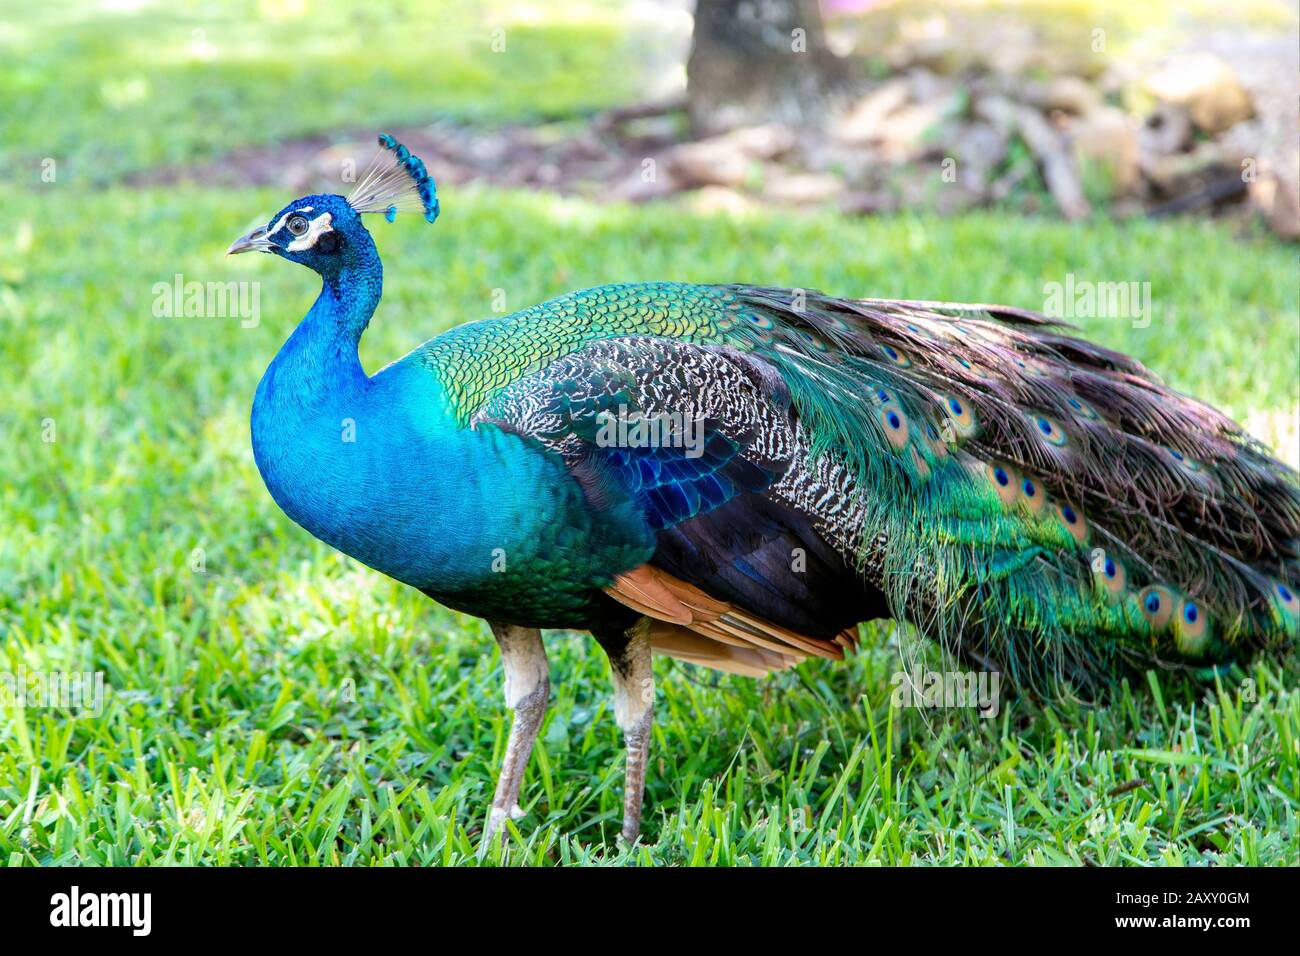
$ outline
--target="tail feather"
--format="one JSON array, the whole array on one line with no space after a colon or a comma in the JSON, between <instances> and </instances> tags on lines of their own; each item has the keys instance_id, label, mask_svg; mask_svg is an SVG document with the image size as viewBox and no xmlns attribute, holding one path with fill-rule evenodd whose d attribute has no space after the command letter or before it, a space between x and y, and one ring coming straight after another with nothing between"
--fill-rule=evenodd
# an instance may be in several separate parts
<instances>
[{"instance_id":1,"label":"tail feather","mask_svg":"<svg viewBox=\"0 0 1300 956\"><path fill-rule=\"evenodd\" d=\"M750 350L772 364L788 388L812 453L845 461L851 478L840 491L861 501L833 531L857 541L860 564L885 592L895 613L943 640L959 634L960 649L1000 661L1025 682L1086 681L1123 665L1160 663L1187 667L1228 660L1296 638L1295 592L1300 589L1300 479L1219 412L1170 389L1128 356L1070 337L1046 316L1008 308L875 300L854 301L780 290L728 287L740 311L759 316L744 327Z\"/></svg>"}]
</instances>

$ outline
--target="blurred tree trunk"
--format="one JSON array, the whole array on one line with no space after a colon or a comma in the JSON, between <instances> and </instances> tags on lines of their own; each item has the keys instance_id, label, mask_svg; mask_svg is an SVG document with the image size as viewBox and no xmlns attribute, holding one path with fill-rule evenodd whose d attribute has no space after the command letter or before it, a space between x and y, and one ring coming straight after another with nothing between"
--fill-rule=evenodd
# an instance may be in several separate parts
<instances>
[{"instance_id":1,"label":"blurred tree trunk","mask_svg":"<svg viewBox=\"0 0 1300 956\"><path fill-rule=\"evenodd\" d=\"M809 125L824 116L826 98L845 81L844 63L827 49L818 0L698 0L695 13L692 44L687 66L687 96L692 123L698 133L707 134L739 126L775 120L793 125Z\"/></svg>"}]
</instances>

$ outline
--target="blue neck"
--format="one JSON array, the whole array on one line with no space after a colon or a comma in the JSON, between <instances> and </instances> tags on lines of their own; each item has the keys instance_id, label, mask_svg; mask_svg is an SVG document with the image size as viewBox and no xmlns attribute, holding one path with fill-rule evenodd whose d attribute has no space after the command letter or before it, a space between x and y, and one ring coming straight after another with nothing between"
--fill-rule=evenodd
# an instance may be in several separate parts
<instances>
[{"instance_id":1,"label":"blue neck","mask_svg":"<svg viewBox=\"0 0 1300 956\"><path fill-rule=\"evenodd\" d=\"M382 267L376 254L360 268L350 266L333 275L324 278L321 292L310 310L272 362L258 390L272 389L279 404L299 405L305 411L316 406L327 396L337 397L363 389L368 380L358 357L358 344L373 315L382 294Z\"/></svg>"},{"instance_id":2,"label":"blue neck","mask_svg":"<svg viewBox=\"0 0 1300 956\"><path fill-rule=\"evenodd\" d=\"M582 493L558 459L539 452L519 436L492 426L460 427L437 371L420 360L399 360L371 378L363 371L356 348L380 298L382 275L377 256L362 269L349 269L325 281L320 296L268 368L257 389L250 421L255 459L269 492L287 515L318 538L383 573L439 596L447 603L482 614L500 611L507 594L528 594L527 582L548 562L573 560L574 541L587 532Z\"/></svg>"},{"instance_id":3,"label":"blue neck","mask_svg":"<svg viewBox=\"0 0 1300 956\"><path fill-rule=\"evenodd\" d=\"M475 551L476 539L501 542L506 528L484 528L490 508L462 510L457 505L488 498L478 476L492 473L493 450L477 433L456 428L436 379L415 366L392 367L372 380L363 370L356 347L380 300L383 273L375 254L368 261L325 278L320 295L264 373L253 402L251 428L255 460L271 495L291 518L322 540L379 570L418 586L455 578L456 562ZM474 564L490 568L490 554Z\"/></svg>"},{"instance_id":4,"label":"blue neck","mask_svg":"<svg viewBox=\"0 0 1300 956\"><path fill-rule=\"evenodd\" d=\"M343 454L356 450L354 445L341 446L343 422L358 415L357 408L364 407L371 382L360 363L357 346L382 296L382 268L372 246L368 260L325 277L319 297L269 365L259 383L252 406L251 427L254 458L270 491L283 508L301 524L307 519L303 502L323 464L332 460L338 468L344 465Z\"/></svg>"}]
</instances>

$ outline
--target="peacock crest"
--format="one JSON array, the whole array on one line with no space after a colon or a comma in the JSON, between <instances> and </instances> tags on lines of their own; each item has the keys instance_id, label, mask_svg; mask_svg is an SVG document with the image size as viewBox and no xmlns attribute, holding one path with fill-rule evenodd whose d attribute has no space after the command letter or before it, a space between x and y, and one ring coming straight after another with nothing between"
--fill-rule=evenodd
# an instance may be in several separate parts
<instances>
[{"instance_id":1,"label":"peacock crest","mask_svg":"<svg viewBox=\"0 0 1300 956\"><path fill-rule=\"evenodd\" d=\"M378 138L379 150L352 191L346 198L347 203L359 214L382 213L389 222L393 222L398 212L403 210L421 212L428 223L433 223L440 213L435 181L428 173L422 160L388 134L380 134Z\"/></svg>"}]
</instances>

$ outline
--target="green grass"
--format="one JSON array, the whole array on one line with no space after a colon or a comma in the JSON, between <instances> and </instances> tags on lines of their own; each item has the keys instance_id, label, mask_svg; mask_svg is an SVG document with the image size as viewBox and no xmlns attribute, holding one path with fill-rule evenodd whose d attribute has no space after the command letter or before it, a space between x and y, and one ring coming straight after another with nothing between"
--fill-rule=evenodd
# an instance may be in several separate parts
<instances>
[{"instance_id":1,"label":"green grass","mask_svg":"<svg viewBox=\"0 0 1300 956\"><path fill-rule=\"evenodd\" d=\"M371 132L378 126L426 123L436 119L495 121L571 115L634 98L634 70L642 57L617 4L595 0L569 8L567 15L528 20L507 0L470 4L430 0L380 0L359 4L330 4L305 0L246 0L217 4L188 0L94 3L84 0L38 7L20 0L0 1L0 181L40 184L44 159L55 159L59 178L101 183L142 168L211 158L235 147L348 128Z\"/></svg>"},{"instance_id":2,"label":"green grass","mask_svg":"<svg viewBox=\"0 0 1300 956\"><path fill-rule=\"evenodd\" d=\"M0 194L0 356L11 371L0 429L0 670L103 671L111 692L102 715L9 706L0 723L0 860L15 864L430 864L471 862L509 724L500 700L500 662L485 628L335 554L289 523L263 489L249 454L247 411L258 376L317 291L313 275L268 257L222 258L228 241L289 198L268 192L81 192L62 182L43 193ZM881 627L847 665L813 662L763 682L718 677L659 660L660 691L643 848L618 850L622 756L601 653L584 637L549 637L554 700L525 787L520 839L489 861L699 863L1280 863L1300 860L1300 696L1297 663L1263 664L1214 688L1158 677L1121 690L1105 708L1008 702L997 720L889 707L900 651ZM450 191L438 226L378 224L388 291L362 352L371 370L455 322L487 315L496 288L512 309L585 284L634 279L749 280L859 294L994 300L1041 308L1044 283L1065 278L1151 281L1155 316L1147 329L1105 319L1083 323L1090 337L1136 354L1176 385L1277 430L1264 436L1294 457L1298 301L1295 250L1218 227L1185 224L1073 225L990 216L861 220L774 213L733 222L668 207L604 208L532 194ZM259 281L263 321L252 329L231 318L153 318L153 283L185 279Z\"/></svg>"}]
</instances>

